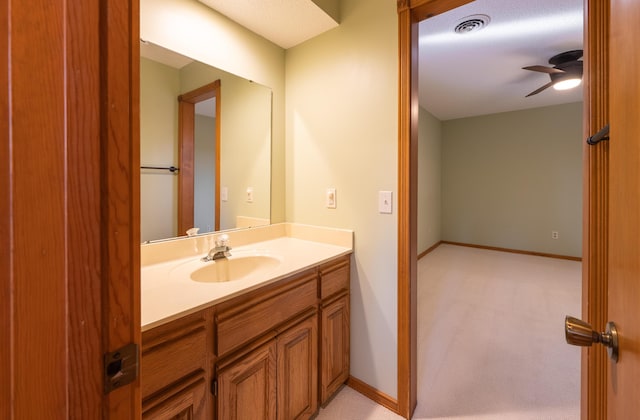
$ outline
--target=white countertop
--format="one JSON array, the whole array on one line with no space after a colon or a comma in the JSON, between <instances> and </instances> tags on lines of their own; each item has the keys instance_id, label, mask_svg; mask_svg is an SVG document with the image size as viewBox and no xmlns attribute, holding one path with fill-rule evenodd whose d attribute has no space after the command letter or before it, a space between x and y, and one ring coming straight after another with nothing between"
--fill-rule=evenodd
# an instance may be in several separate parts
<instances>
[{"instance_id":1,"label":"white countertop","mask_svg":"<svg viewBox=\"0 0 640 420\"><path fill-rule=\"evenodd\" d=\"M214 283L203 283L194 281L180 268L188 264L192 266L204 255L190 256L143 266L141 272L141 307L142 331L146 330L229 299L259 287L276 281L332 259L352 252L352 247L348 247L285 236L235 247L231 250L232 258L244 255L259 255L272 256L281 260L277 266L239 280Z\"/></svg>"}]
</instances>

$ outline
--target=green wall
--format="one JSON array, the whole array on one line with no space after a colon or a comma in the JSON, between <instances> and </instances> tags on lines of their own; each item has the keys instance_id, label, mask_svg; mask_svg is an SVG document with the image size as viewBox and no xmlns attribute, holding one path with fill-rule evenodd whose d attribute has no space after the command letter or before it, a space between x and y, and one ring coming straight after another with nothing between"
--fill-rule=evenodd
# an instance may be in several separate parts
<instances>
[{"instance_id":1,"label":"green wall","mask_svg":"<svg viewBox=\"0 0 640 420\"><path fill-rule=\"evenodd\" d=\"M442 240L579 257L581 253L582 179L582 103L569 104L446 121L442 123ZM552 239L552 231L559 231L559 239Z\"/></svg>"},{"instance_id":2,"label":"green wall","mask_svg":"<svg viewBox=\"0 0 640 420\"><path fill-rule=\"evenodd\" d=\"M141 166L178 166L177 127L178 104L176 99L180 92L180 72L176 69L141 57L140 64L140 149ZM140 186L141 192L141 240L145 241L173 237L177 236L177 177L166 171L141 170Z\"/></svg>"},{"instance_id":3,"label":"green wall","mask_svg":"<svg viewBox=\"0 0 640 420\"><path fill-rule=\"evenodd\" d=\"M418 144L418 255L439 242L442 238L441 226L442 222L441 210L442 206L442 183L441 176L442 170L441 157L442 141L442 123L425 109L420 106L419 111Z\"/></svg>"},{"instance_id":4,"label":"green wall","mask_svg":"<svg viewBox=\"0 0 640 420\"><path fill-rule=\"evenodd\" d=\"M388 0L341 0L340 26L286 51L286 205L287 221L355 229L355 245L351 284L351 375L394 398L397 394L397 247L398 93L398 52L396 3ZM393 214L379 214L378 209L378 191L394 191ZM325 208L325 192L328 187L336 187L337 209Z\"/></svg>"}]
</instances>

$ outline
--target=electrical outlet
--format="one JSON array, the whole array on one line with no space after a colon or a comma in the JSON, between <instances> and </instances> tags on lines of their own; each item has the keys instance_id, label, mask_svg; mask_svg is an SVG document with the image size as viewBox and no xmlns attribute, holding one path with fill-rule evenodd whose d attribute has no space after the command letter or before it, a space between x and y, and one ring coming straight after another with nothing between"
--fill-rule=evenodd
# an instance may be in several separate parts
<instances>
[{"instance_id":1,"label":"electrical outlet","mask_svg":"<svg viewBox=\"0 0 640 420\"><path fill-rule=\"evenodd\" d=\"M254 198L253 193L253 189L252 187L248 187L246 190L246 202L251 203L253 202Z\"/></svg>"},{"instance_id":2,"label":"electrical outlet","mask_svg":"<svg viewBox=\"0 0 640 420\"><path fill-rule=\"evenodd\" d=\"M335 209L337 200L336 199L336 189L334 188L327 188L326 193L326 207L331 209Z\"/></svg>"},{"instance_id":3,"label":"electrical outlet","mask_svg":"<svg viewBox=\"0 0 640 420\"><path fill-rule=\"evenodd\" d=\"M552 239L559 239L559 232L557 231L552 231L551 234Z\"/></svg>"}]
</instances>

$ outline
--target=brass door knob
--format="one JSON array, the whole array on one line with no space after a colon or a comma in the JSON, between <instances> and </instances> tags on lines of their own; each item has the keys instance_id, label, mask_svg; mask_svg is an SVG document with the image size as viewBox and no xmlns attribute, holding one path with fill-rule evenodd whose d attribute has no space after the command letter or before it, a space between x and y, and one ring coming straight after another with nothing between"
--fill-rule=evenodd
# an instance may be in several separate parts
<instances>
[{"instance_id":1,"label":"brass door knob","mask_svg":"<svg viewBox=\"0 0 640 420\"><path fill-rule=\"evenodd\" d=\"M607 347L609 356L614 362L618 362L618 336L615 324L612 321L607 323L605 332L600 333L594 330L591 325L586 322L571 316L566 316L565 321L565 337L568 344L579 346L590 346L594 343L601 343Z\"/></svg>"}]
</instances>

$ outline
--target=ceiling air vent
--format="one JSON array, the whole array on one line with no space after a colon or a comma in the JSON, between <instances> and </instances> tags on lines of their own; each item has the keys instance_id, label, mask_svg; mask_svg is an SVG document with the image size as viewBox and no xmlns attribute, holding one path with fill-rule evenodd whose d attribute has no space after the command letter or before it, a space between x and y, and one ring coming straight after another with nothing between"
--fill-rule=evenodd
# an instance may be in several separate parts
<instances>
[{"instance_id":1,"label":"ceiling air vent","mask_svg":"<svg viewBox=\"0 0 640 420\"><path fill-rule=\"evenodd\" d=\"M468 16L460 20L458 24L454 27L454 32L460 34L466 34L472 32L478 31L482 29L488 25L490 21L490 17L486 15L478 14L480 15L474 15Z\"/></svg>"}]
</instances>

